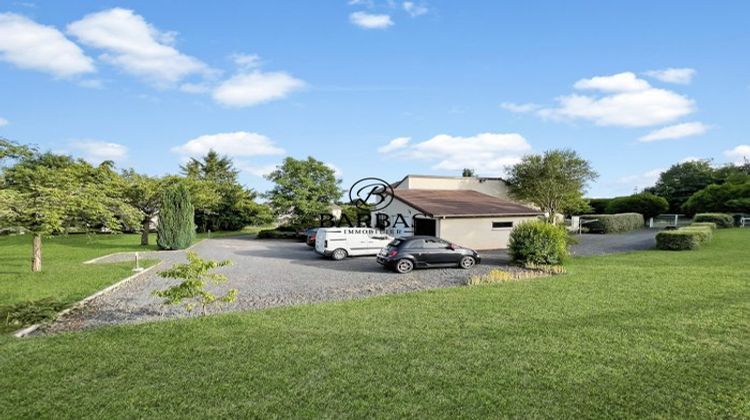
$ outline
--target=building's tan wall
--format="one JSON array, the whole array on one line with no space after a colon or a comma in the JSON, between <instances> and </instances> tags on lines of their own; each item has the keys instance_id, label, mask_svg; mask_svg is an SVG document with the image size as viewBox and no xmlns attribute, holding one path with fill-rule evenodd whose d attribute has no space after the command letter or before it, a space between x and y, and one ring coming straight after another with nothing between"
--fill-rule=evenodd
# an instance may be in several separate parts
<instances>
[{"instance_id":1,"label":"building's tan wall","mask_svg":"<svg viewBox=\"0 0 750 420\"><path fill-rule=\"evenodd\" d=\"M398 228L389 230L387 231L390 235L395 237L402 236L413 236L413 229L412 218L415 214L419 214L420 212L412 207L397 199L393 199L389 205L385 208L376 212L372 212L371 217L374 224L376 222L376 213L383 213L388 215L392 225L396 220L397 214L401 213L409 225L409 229L404 229L402 224L399 224Z\"/></svg>"},{"instance_id":2,"label":"building's tan wall","mask_svg":"<svg viewBox=\"0 0 750 420\"><path fill-rule=\"evenodd\" d=\"M502 198L509 198L508 189L505 183L500 180L486 180L482 182L477 178L469 177L442 178L438 177L416 177L408 176L396 189L423 189L446 190L472 190L497 197Z\"/></svg>"},{"instance_id":3,"label":"building's tan wall","mask_svg":"<svg viewBox=\"0 0 750 420\"><path fill-rule=\"evenodd\" d=\"M511 228L499 229L492 229L492 222L512 221L515 225L527 220L534 220L536 217L507 217L453 218L439 219L437 228L439 237L446 240L460 245L479 250L498 249L507 249Z\"/></svg>"}]
</instances>

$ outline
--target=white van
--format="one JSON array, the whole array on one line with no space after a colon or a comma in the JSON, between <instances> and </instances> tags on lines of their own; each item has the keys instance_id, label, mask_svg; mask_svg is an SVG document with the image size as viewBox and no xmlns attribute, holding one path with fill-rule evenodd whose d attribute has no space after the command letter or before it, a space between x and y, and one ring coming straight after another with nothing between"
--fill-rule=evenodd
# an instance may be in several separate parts
<instances>
[{"instance_id":1,"label":"white van","mask_svg":"<svg viewBox=\"0 0 750 420\"><path fill-rule=\"evenodd\" d=\"M340 228L320 228L316 233L315 251L320 254L331 258L335 260L341 260L349 256L355 256L376 255L393 240L393 237L389 236L379 229L367 228L358 228L342 227Z\"/></svg>"}]
</instances>

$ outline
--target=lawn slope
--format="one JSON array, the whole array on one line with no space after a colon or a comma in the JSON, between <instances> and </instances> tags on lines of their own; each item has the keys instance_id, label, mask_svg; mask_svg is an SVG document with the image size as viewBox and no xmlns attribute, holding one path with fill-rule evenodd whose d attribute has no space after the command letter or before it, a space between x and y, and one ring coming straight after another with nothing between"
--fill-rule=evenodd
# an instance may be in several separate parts
<instances>
[{"instance_id":1,"label":"lawn slope","mask_svg":"<svg viewBox=\"0 0 750 420\"><path fill-rule=\"evenodd\" d=\"M575 259L569 266L570 275L489 286L455 288L345 302L312 305L198 319L108 328L88 332L22 340L0 337L0 411L6 417L268 417L272 416L337 417L500 417L750 417L750 229L719 231L713 243L696 252L645 251L619 255Z\"/></svg>"}]
</instances>

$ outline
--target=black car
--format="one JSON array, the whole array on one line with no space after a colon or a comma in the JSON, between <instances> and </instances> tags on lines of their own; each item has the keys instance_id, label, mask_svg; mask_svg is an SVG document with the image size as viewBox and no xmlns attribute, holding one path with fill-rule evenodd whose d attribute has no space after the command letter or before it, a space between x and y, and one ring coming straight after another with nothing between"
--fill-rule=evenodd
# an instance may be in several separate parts
<instances>
[{"instance_id":1,"label":"black car","mask_svg":"<svg viewBox=\"0 0 750 420\"><path fill-rule=\"evenodd\" d=\"M416 268L449 267L459 267L468 269L481 262L479 254L474 250L462 247L432 236L415 236L395 239L377 255L377 262L400 273L407 273Z\"/></svg>"}]
</instances>

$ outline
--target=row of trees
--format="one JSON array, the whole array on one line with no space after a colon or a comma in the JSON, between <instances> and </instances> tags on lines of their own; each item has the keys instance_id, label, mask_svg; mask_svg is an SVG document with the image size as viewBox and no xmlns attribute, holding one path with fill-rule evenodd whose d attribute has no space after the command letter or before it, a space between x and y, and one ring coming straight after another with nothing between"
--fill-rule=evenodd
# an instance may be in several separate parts
<instances>
[{"instance_id":1,"label":"row of trees","mask_svg":"<svg viewBox=\"0 0 750 420\"><path fill-rule=\"evenodd\" d=\"M83 160L48 152L41 152L31 147L0 139L0 228L19 228L32 234L32 271L41 271L42 255L42 236L76 231L142 232L141 243L148 246L150 227L164 205L164 191L184 190L189 206L194 208L195 217L187 228L191 230L236 230L248 225L271 223L274 218L270 207L255 201L258 194L240 184L231 160L212 151L201 159L193 159L182 167L182 174L157 177L141 174L131 169L118 171L112 162L107 161L95 166Z\"/></svg>"}]
</instances>

